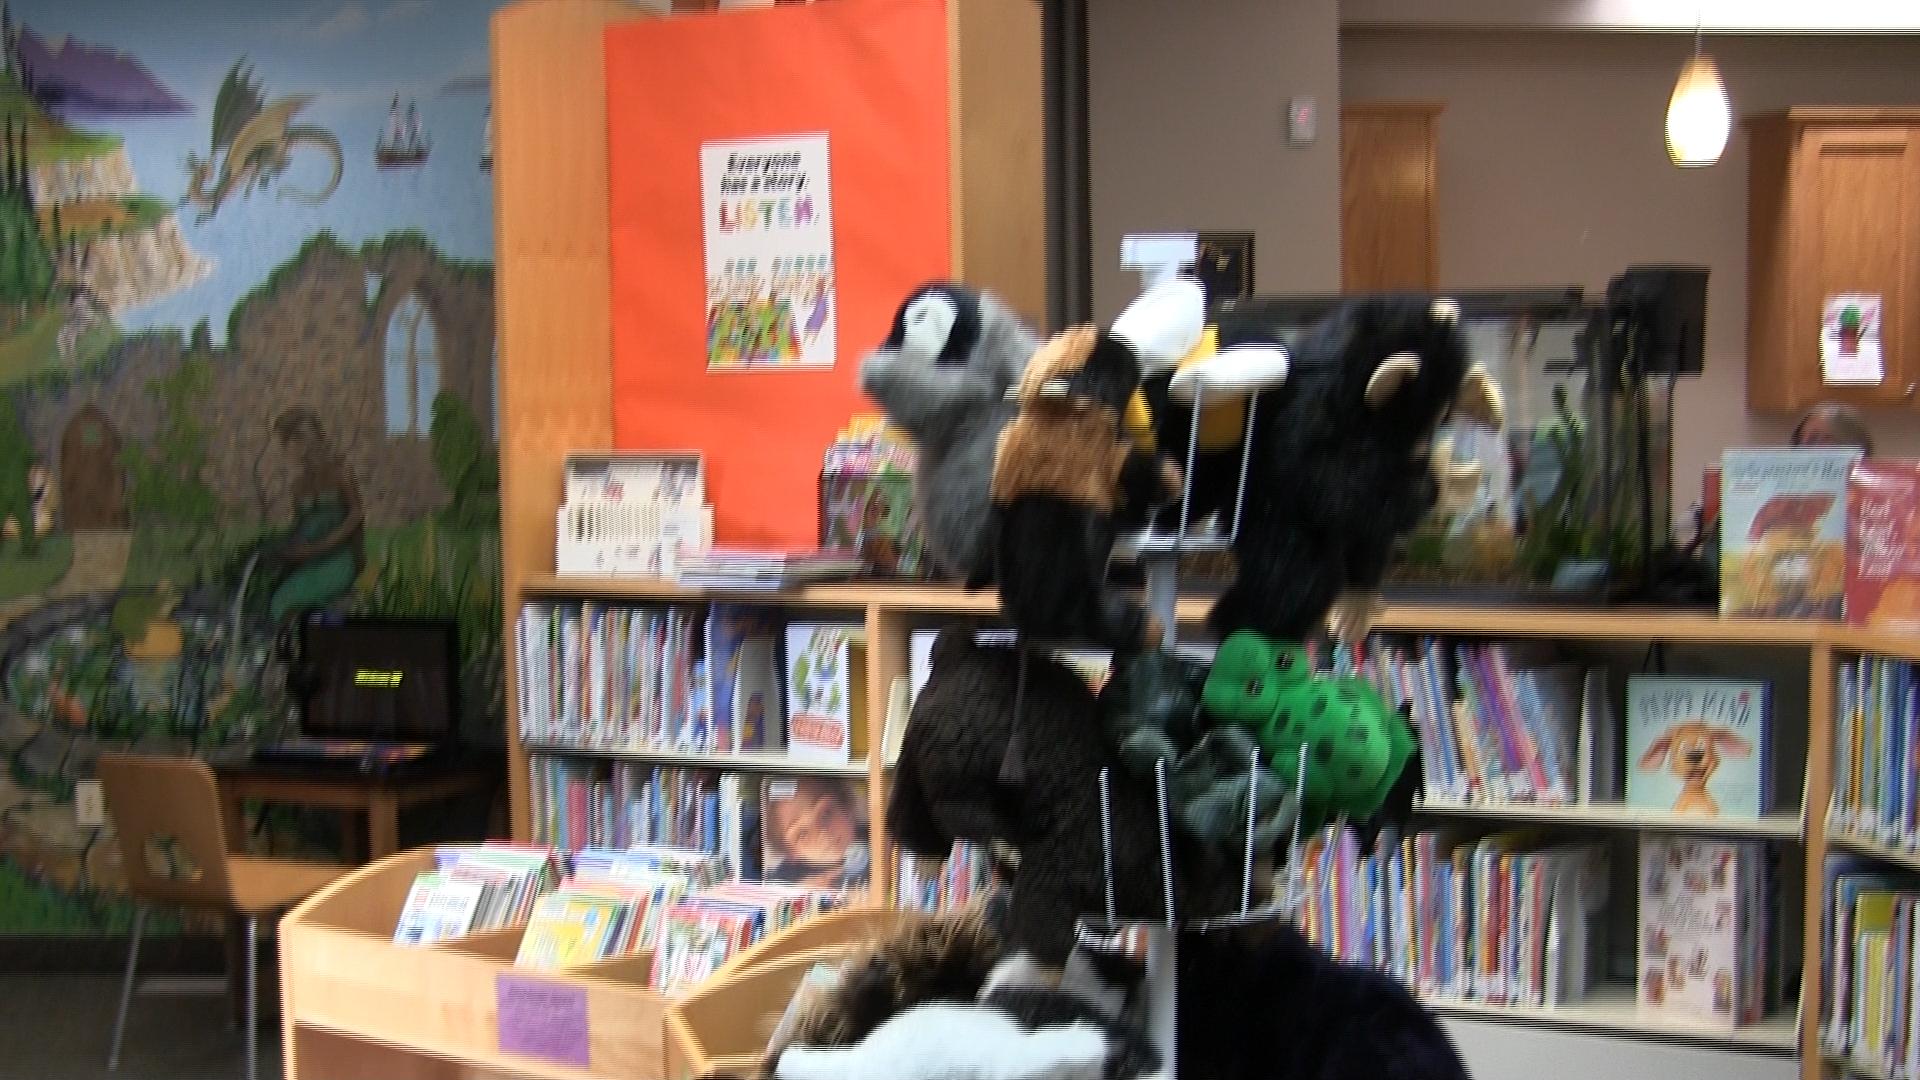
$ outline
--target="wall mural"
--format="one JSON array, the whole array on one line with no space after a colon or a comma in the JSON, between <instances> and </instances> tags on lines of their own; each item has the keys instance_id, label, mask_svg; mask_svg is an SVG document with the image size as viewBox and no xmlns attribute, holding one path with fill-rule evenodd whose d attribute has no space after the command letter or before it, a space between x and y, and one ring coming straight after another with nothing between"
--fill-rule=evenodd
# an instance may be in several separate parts
<instances>
[{"instance_id":1,"label":"wall mural","mask_svg":"<svg viewBox=\"0 0 1920 1080\"><path fill-rule=\"evenodd\" d=\"M464 722L469 738L498 744L503 733L487 31L494 0L391 0L387 2L204 0L159 19L117 0L15 0L0 8L0 762L0 933L113 930L130 916L111 844L74 820L73 789L102 749L128 746L199 754L276 736L289 722L279 635L307 611L456 619L461 627ZM273 818L254 842L283 851L319 842L314 823L295 814Z\"/></svg>"}]
</instances>

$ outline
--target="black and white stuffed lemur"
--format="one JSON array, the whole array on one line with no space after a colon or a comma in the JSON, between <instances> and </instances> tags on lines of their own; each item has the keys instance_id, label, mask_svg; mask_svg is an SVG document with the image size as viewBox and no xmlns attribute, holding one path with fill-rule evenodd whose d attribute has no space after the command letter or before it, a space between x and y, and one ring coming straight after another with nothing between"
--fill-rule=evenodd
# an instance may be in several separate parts
<instances>
[{"instance_id":1,"label":"black and white stuffed lemur","mask_svg":"<svg viewBox=\"0 0 1920 1080\"><path fill-rule=\"evenodd\" d=\"M918 454L913 496L933 560L940 569L975 589L992 585L994 574L992 532L989 520L989 493L996 440L1018 407L1008 396L1040 342L1007 305L992 295L950 281L923 284L902 302L887 338L861 362L859 386L879 403L889 420L913 438Z\"/></svg>"}]
</instances>

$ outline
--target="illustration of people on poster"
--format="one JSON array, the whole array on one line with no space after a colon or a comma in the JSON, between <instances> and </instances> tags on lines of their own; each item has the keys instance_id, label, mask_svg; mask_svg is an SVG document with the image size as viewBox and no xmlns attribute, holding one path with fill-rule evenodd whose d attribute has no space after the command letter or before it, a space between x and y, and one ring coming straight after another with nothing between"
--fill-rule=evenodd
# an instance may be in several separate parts
<instances>
[{"instance_id":1,"label":"illustration of people on poster","mask_svg":"<svg viewBox=\"0 0 1920 1080\"><path fill-rule=\"evenodd\" d=\"M701 167L707 289L707 354L709 370L763 369L798 366L832 367L836 348L836 298L827 135L817 134L702 144Z\"/></svg>"}]
</instances>

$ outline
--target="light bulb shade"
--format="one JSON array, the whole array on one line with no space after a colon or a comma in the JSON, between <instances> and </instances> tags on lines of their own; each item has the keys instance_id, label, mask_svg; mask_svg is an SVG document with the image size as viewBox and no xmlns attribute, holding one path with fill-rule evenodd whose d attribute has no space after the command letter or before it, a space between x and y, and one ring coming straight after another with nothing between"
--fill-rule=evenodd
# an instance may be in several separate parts
<instances>
[{"instance_id":1,"label":"light bulb shade","mask_svg":"<svg viewBox=\"0 0 1920 1080\"><path fill-rule=\"evenodd\" d=\"M1667 144L1672 162L1682 166L1702 166L1717 163L1732 128L1730 103L1716 65L1710 58L1696 55L1683 66L1670 100L1666 121Z\"/></svg>"}]
</instances>

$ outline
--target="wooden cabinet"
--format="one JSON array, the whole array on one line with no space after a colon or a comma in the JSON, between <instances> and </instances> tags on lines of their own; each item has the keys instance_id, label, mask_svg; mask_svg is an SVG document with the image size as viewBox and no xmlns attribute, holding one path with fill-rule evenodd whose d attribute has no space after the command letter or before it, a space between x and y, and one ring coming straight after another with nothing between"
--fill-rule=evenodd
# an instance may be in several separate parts
<instances>
[{"instance_id":1,"label":"wooden cabinet","mask_svg":"<svg viewBox=\"0 0 1920 1080\"><path fill-rule=\"evenodd\" d=\"M1749 213L1748 405L1757 414L1795 415L1819 400L1838 400L1865 407L1914 407L1920 383L1920 233L1920 109L1799 109L1750 120ZM1821 318L1829 297L1863 293L1881 298L1884 379L1875 386L1824 386L1819 343Z\"/></svg>"},{"instance_id":2,"label":"wooden cabinet","mask_svg":"<svg viewBox=\"0 0 1920 1080\"><path fill-rule=\"evenodd\" d=\"M1341 111L1341 227L1342 291L1349 294L1394 291L1431 292L1438 288L1437 119L1444 106L1434 102L1356 102L1343 104Z\"/></svg>"}]
</instances>

